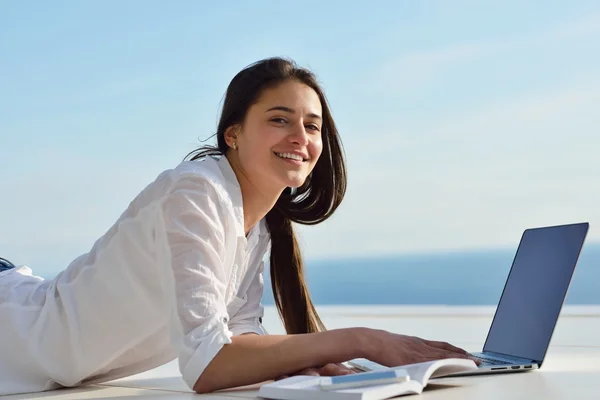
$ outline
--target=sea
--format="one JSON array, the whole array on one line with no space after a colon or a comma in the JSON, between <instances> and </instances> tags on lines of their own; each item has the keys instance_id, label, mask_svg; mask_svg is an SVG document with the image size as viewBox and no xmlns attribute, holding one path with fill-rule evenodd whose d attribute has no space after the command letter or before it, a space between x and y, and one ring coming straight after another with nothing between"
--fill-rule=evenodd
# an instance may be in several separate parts
<instances>
[{"instance_id":1,"label":"sea","mask_svg":"<svg viewBox=\"0 0 600 400\"><path fill-rule=\"evenodd\" d=\"M309 291L314 303L320 305L496 305L501 295L515 255L515 249L507 250L481 250L427 253L382 257L330 260L305 261L305 274ZM577 304L581 305L600 304L600 244L585 245L580 257L564 304ZM274 305L269 272L267 268L264 275L265 283L263 302L266 305Z\"/></svg>"},{"instance_id":2,"label":"sea","mask_svg":"<svg viewBox=\"0 0 600 400\"><path fill-rule=\"evenodd\" d=\"M311 298L316 305L455 305L459 306L484 305L496 306L501 295L515 255L515 249L496 249L405 254L390 256L377 256L305 261L305 275ZM579 259L565 303L576 305L600 305L600 243L587 243L584 248ZM274 306L268 262L265 268L263 304L267 306ZM46 280L55 277L42 275Z\"/></svg>"}]
</instances>

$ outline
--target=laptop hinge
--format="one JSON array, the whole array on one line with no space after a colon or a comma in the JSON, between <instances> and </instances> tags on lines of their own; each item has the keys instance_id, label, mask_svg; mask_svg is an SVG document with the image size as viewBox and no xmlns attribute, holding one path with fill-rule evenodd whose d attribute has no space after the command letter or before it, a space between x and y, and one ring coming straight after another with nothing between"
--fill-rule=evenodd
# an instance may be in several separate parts
<instances>
[{"instance_id":1,"label":"laptop hinge","mask_svg":"<svg viewBox=\"0 0 600 400\"><path fill-rule=\"evenodd\" d=\"M539 362L538 361L526 358L513 356L495 352L491 351L484 351L484 353L486 353L490 354L499 359L516 362L532 363L539 364Z\"/></svg>"}]
</instances>

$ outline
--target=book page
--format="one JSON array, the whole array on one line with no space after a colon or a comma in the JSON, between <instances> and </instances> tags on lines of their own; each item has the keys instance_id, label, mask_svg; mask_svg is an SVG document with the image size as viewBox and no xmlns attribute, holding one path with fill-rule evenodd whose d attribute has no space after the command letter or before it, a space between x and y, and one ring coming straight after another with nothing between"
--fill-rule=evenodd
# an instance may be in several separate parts
<instances>
[{"instance_id":1,"label":"book page","mask_svg":"<svg viewBox=\"0 0 600 400\"><path fill-rule=\"evenodd\" d=\"M432 362L427 362L408 365L401 367L409 372L410 379L418 382L424 387L430 376L434 365L438 362L436 361L430 361Z\"/></svg>"},{"instance_id":2,"label":"book page","mask_svg":"<svg viewBox=\"0 0 600 400\"><path fill-rule=\"evenodd\" d=\"M395 368L394 369L401 368L407 370L411 380L417 381L424 387L426 386L429 379L431 378L435 378L459 372L477 369L477 365L472 360L464 359L442 359L444 360L439 360L421 363L413 364Z\"/></svg>"},{"instance_id":3,"label":"book page","mask_svg":"<svg viewBox=\"0 0 600 400\"><path fill-rule=\"evenodd\" d=\"M460 364L454 363L443 365L438 368L434 370L430 377L430 379L436 378L460 372L476 369L478 368L474 362L470 360L461 360L462 362Z\"/></svg>"}]
</instances>

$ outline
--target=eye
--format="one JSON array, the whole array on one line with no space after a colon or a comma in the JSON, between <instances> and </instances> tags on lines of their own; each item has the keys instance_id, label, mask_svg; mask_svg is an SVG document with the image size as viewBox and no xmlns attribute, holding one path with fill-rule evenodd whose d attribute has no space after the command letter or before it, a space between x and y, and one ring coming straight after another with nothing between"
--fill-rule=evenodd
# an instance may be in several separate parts
<instances>
[{"instance_id":1,"label":"eye","mask_svg":"<svg viewBox=\"0 0 600 400\"><path fill-rule=\"evenodd\" d=\"M286 123L287 121L286 119L278 117L274 118L273 117L270 121L281 124Z\"/></svg>"},{"instance_id":2,"label":"eye","mask_svg":"<svg viewBox=\"0 0 600 400\"><path fill-rule=\"evenodd\" d=\"M306 125L306 127L315 131L318 132L320 129L317 125L313 124L308 124L310 125Z\"/></svg>"}]
</instances>

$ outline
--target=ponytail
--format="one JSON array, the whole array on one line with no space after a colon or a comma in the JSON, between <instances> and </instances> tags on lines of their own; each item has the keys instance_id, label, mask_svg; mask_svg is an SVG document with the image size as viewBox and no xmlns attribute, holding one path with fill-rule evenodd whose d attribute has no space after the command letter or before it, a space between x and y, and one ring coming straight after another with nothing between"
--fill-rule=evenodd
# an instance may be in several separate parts
<instances>
[{"instance_id":1,"label":"ponytail","mask_svg":"<svg viewBox=\"0 0 600 400\"><path fill-rule=\"evenodd\" d=\"M290 219L285 217L276 206L266 215L266 221L271 237L270 270L271 281L274 299L280 317L288 334L311 333L327 330L319 317L311 300L304 276L304 268L300 249Z\"/></svg>"}]
</instances>

